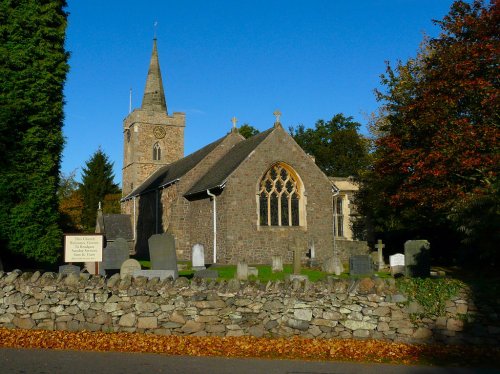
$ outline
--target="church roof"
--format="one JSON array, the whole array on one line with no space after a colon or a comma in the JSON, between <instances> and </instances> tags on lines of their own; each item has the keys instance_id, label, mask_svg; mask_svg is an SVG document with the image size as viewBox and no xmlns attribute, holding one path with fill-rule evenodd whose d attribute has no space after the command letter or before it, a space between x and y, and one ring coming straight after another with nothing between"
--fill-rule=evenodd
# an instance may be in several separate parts
<instances>
[{"instance_id":1,"label":"church roof","mask_svg":"<svg viewBox=\"0 0 500 374\"><path fill-rule=\"evenodd\" d=\"M152 55L148 72L145 89L142 102L141 109L167 113L167 108L164 90L162 80L158 56L156 39L154 39Z\"/></svg>"},{"instance_id":2,"label":"church roof","mask_svg":"<svg viewBox=\"0 0 500 374\"><path fill-rule=\"evenodd\" d=\"M253 136L235 145L235 146L207 171L207 173L203 176L185 193L184 197L193 197L202 193L205 193L207 189L214 189L223 187L224 184L230 175L250 154L257 146L271 134L275 127Z\"/></svg>"},{"instance_id":3,"label":"church roof","mask_svg":"<svg viewBox=\"0 0 500 374\"><path fill-rule=\"evenodd\" d=\"M142 184L123 199L124 200L152 191L170 184L174 183L194 167L201 161L225 139L224 136L193 153L168 165L162 167L154 173Z\"/></svg>"}]
</instances>

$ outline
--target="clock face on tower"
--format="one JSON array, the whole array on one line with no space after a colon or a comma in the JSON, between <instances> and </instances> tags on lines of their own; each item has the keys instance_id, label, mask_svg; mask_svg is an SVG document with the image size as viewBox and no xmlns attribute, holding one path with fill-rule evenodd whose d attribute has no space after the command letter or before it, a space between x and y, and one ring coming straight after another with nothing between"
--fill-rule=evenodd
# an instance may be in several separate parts
<instances>
[{"instance_id":1,"label":"clock face on tower","mask_svg":"<svg viewBox=\"0 0 500 374\"><path fill-rule=\"evenodd\" d=\"M154 136L158 139L164 138L166 134L166 133L165 129L161 126L155 126L153 130Z\"/></svg>"}]
</instances>

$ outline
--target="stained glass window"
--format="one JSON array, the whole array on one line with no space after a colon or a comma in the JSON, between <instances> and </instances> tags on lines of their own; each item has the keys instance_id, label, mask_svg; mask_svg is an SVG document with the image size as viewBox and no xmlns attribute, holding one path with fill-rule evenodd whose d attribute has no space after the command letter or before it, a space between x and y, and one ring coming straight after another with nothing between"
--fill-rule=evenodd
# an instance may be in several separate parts
<instances>
[{"instance_id":1,"label":"stained glass window","mask_svg":"<svg viewBox=\"0 0 500 374\"><path fill-rule=\"evenodd\" d=\"M276 164L269 169L264 175L260 182L259 197L259 223L263 226L300 226L300 186L299 181L295 174L289 167L282 164Z\"/></svg>"}]
</instances>

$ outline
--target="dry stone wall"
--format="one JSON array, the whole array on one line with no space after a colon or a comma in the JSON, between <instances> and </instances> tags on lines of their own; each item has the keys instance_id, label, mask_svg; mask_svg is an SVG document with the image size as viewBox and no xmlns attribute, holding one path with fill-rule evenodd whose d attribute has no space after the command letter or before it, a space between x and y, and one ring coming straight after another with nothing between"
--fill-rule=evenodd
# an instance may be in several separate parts
<instances>
[{"instance_id":1,"label":"dry stone wall","mask_svg":"<svg viewBox=\"0 0 500 374\"><path fill-rule=\"evenodd\" d=\"M448 302L446 316L420 319L412 318L412 313L419 310L418 305L407 305L405 296L397 293L393 280L370 279L354 280L335 280L313 283L294 282L244 283L236 280L224 281L190 280L180 277L176 281L166 280L114 276L107 278L85 274L79 276L48 273L22 273L18 270L8 273L0 272L0 326L12 328L60 330L120 331L145 333L208 336L232 336L251 335L259 337L285 337L297 335L312 338L367 338L420 343L438 342L487 344L496 345L500 342L500 327L495 313L482 313L475 306L465 290Z\"/></svg>"}]
</instances>

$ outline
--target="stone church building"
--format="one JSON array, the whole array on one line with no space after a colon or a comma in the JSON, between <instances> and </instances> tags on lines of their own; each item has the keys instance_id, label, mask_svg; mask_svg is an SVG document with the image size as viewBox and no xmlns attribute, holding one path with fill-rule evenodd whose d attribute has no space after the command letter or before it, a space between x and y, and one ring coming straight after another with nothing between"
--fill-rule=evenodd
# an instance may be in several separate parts
<instances>
[{"instance_id":1,"label":"stone church building","mask_svg":"<svg viewBox=\"0 0 500 374\"><path fill-rule=\"evenodd\" d=\"M342 195L336 186L317 166L312 158L301 149L280 123L279 112L275 113L276 120L269 129L247 139L240 135L235 127L227 134L184 158L184 140L185 114L176 112L169 116L162 80L155 39L141 107L133 111L124 119L123 128L124 148L122 213L131 216L136 255L143 256L148 254L148 238L154 234L168 232L175 237L178 260L190 260L192 246L200 242L205 248L205 262L210 263L235 263L241 259L253 264L270 263L272 255L282 255L285 263L292 262L293 245L299 245L303 250L304 258L308 249L313 245L316 258L321 261L333 255L334 246L339 249L345 262L350 250L345 244L351 239L344 236L334 224L342 216L348 226L348 215L337 207L348 207L347 195ZM345 203L339 202L344 197Z\"/></svg>"}]
</instances>

